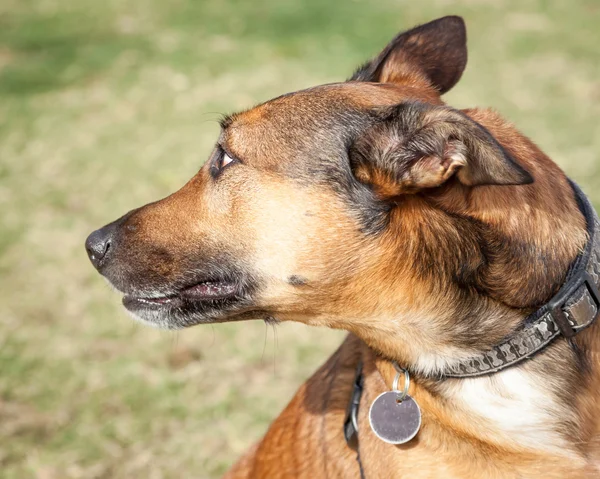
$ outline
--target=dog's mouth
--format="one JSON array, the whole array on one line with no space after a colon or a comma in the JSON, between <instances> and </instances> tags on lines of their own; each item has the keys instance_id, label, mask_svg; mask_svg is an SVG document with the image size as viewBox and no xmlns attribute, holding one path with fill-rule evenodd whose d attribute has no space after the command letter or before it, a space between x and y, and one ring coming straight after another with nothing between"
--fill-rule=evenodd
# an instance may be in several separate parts
<instances>
[{"instance_id":1,"label":"dog's mouth","mask_svg":"<svg viewBox=\"0 0 600 479\"><path fill-rule=\"evenodd\" d=\"M189 286L174 289L174 292L153 294L133 293L126 294L123 298L123 305L136 318L148 323L161 327L172 329L192 326L196 324L227 321L232 314L246 310L251 303L248 288L243 288L241 281L215 279L198 282Z\"/></svg>"},{"instance_id":2,"label":"dog's mouth","mask_svg":"<svg viewBox=\"0 0 600 479\"><path fill-rule=\"evenodd\" d=\"M186 302L198 302L222 300L235 297L240 292L236 282L228 281L210 280L212 281L204 281L188 287L183 288L176 293L166 295L138 296L126 294L123 299L124 306L128 309L137 309L140 307L147 307L157 306L161 307L168 306L179 306Z\"/></svg>"}]
</instances>

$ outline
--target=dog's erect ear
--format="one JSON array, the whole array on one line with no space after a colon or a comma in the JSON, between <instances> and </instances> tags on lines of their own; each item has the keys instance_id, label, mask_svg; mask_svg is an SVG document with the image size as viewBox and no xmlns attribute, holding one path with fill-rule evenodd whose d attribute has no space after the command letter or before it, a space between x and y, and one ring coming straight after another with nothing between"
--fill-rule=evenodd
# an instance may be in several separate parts
<instances>
[{"instance_id":1,"label":"dog's erect ear","mask_svg":"<svg viewBox=\"0 0 600 479\"><path fill-rule=\"evenodd\" d=\"M421 81L434 86L440 93L444 93L451 89L459 80L465 68L467 60L466 37L466 31L463 19L457 16L446 16L397 35L378 56L358 69L349 81L357 81L391 83L417 83Z\"/></svg>"},{"instance_id":2,"label":"dog's erect ear","mask_svg":"<svg viewBox=\"0 0 600 479\"><path fill-rule=\"evenodd\" d=\"M533 182L532 176L515 161L484 127L474 121L461 112L445 106L434 106L422 103L405 103L379 113L374 125L356 139L349 149L351 165L357 179L373 186L380 196L388 198L440 186L454 175L463 184L468 186L491 185L519 185Z\"/></svg>"}]
</instances>

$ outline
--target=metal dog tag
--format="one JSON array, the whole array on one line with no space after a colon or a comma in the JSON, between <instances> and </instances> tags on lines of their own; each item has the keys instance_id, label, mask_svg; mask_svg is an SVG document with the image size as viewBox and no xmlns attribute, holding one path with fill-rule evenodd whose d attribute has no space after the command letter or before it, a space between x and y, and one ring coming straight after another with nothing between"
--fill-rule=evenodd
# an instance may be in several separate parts
<instances>
[{"instance_id":1,"label":"metal dog tag","mask_svg":"<svg viewBox=\"0 0 600 479\"><path fill-rule=\"evenodd\" d=\"M410 395L406 395L399 403L398 399L399 395L399 391L388 391L379 395L372 404L369 413L369 419L371 427L376 436L385 442L396 445L405 443L413 439L419 430L421 425L421 415L420 408Z\"/></svg>"}]
</instances>

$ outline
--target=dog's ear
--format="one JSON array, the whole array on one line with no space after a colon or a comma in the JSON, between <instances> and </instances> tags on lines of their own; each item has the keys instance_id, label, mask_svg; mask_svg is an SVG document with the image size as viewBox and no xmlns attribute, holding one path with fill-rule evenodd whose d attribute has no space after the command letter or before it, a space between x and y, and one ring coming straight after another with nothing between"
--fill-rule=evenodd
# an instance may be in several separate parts
<instances>
[{"instance_id":1,"label":"dog's ear","mask_svg":"<svg viewBox=\"0 0 600 479\"><path fill-rule=\"evenodd\" d=\"M466 37L466 30L463 18L456 16L446 16L402 33L395 37L378 56L358 69L349 81L356 81L390 83L417 83L422 82L433 86L442 94L451 89L459 80L465 68L467 60Z\"/></svg>"},{"instance_id":2,"label":"dog's ear","mask_svg":"<svg viewBox=\"0 0 600 479\"><path fill-rule=\"evenodd\" d=\"M463 184L468 186L491 185L519 185L533 182L531 175L515 161L484 127L474 121L461 112L445 106L434 106L422 103L405 103L378 113L374 124L358 137L348 150L353 172L358 180L373 186L377 193L385 199L439 186L454 176Z\"/></svg>"}]
</instances>

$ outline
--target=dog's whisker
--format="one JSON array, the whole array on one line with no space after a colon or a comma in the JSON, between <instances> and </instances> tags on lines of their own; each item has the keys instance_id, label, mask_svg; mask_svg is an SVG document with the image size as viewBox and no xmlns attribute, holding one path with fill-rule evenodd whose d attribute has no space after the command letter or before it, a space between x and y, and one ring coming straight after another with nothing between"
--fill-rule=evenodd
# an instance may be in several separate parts
<instances>
[{"instance_id":1,"label":"dog's whisker","mask_svg":"<svg viewBox=\"0 0 600 479\"><path fill-rule=\"evenodd\" d=\"M265 319L264 323L265 327L264 330L264 334L263 349L261 357L261 365L264 364L264 360L266 348L268 334L269 324Z\"/></svg>"},{"instance_id":2,"label":"dog's whisker","mask_svg":"<svg viewBox=\"0 0 600 479\"><path fill-rule=\"evenodd\" d=\"M278 323L274 321L272 321L269 323L272 328L273 334L273 340L274 344L273 353L273 375L275 378L277 374L276 367L276 362L277 364L276 358L278 351L279 344L278 340L278 336L277 327Z\"/></svg>"},{"instance_id":3,"label":"dog's whisker","mask_svg":"<svg viewBox=\"0 0 600 479\"><path fill-rule=\"evenodd\" d=\"M212 348L214 345L216 341L216 332L214 324L209 325L211 326L212 336L210 344L209 343L209 348Z\"/></svg>"}]
</instances>

